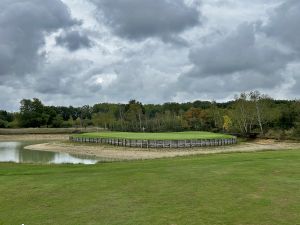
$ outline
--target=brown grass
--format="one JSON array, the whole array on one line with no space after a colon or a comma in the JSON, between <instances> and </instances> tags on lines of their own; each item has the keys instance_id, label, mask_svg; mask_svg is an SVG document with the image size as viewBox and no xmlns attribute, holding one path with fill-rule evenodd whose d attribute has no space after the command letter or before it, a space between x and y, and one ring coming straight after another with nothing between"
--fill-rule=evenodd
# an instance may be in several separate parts
<instances>
[{"instance_id":1,"label":"brown grass","mask_svg":"<svg viewBox=\"0 0 300 225\"><path fill-rule=\"evenodd\" d=\"M68 134L82 132L95 132L99 130L99 129L92 127L90 128L47 128L18 128L16 129L0 128L0 135L12 135L31 134Z\"/></svg>"}]
</instances>

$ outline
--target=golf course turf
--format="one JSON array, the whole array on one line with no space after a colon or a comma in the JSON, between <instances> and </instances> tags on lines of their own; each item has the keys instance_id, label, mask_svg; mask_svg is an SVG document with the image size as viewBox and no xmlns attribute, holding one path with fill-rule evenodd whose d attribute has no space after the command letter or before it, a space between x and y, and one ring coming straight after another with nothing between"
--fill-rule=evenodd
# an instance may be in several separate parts
<instances>
[{"instance_id":1,"label":"golf course turf","mask_svg":"<svg viewBox=\"0 0 300 225\"><path fill-rule=\"evenodd\" d=\"M186 132L173 132L155 133L151 133L139 132L141 133L133 132L105 132L91 133L87 133L76 135L72 135L75 137L96 138L113 138L143 140L182 140L203 139L214 139L231 138L234 136L223 134L215 133L199 131L190 131Z\"/></svg>"},{"instance_id":2,"label":"golf course turf","mask_svg":"<svg viewBox=\"0 0 300 225\"><path fill-rule=\"evenodd\" d=\"M300 150L288 150L286 151L272 151L252 153L239 153L184 157L169 159L108 163L93 165L40 165L0 163L0 225L18 224L42 225L78 225L85 224L94 225L98 224L107 225L219 225L298 225L300 220Z\"/></svg>"}]
</instances>

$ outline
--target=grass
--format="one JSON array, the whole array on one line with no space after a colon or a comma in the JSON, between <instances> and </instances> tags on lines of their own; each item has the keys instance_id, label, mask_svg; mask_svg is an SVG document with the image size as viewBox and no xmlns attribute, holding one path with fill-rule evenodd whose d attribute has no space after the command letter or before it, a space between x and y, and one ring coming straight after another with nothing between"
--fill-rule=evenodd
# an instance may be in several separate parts
<instances>
[{"instance_id":1,"label":"grass","mask_svg":"<svg viewBox=\"0 0 300 225\"><path fill-rule=\"evenodd\" d=\"M230 135L198 131L190 131L188 132L176 132L154 133L147 133L125 132L106 132L90 133L86 133L77 135L73 135L76 137L97 138L117 138L122 139L153 140L180 140L201 139L215 139L228 138L232 138L232 136Z\"/></svg>"},{"instance_id":2,"label":"grass","mask_svg":"<svg viewBox=\"0 0 300 225\"><path fill-rule=\"evenodd\" d=\"M79 225L83 224L94 225L237 225L300 225L300 150L253 153L242 153L187 157L180 158L100 164L91 166L77 165L28 165L5 163L0 164L0 225L18 224L42 225Z\"/></svg>"}]
</instances>

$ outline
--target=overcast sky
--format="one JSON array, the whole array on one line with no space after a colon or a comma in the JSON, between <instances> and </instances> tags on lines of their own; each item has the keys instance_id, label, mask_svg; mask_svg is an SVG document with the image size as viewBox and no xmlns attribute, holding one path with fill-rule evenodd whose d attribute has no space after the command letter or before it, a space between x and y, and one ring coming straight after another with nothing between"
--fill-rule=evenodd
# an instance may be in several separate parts
<instances>
[{"instance_id":1,"label":"overcast sky","mask_svg":"<svg viewBox=\"0 0 300 225\"><path fill-rule=\"evenodd\" d=\"M0 0L0 109L18 110L20 99L38 97L47 105L72 105L76 106L101 102L126 102L131 99L136 99L145 103L160 103L170 101L216 100L221 101L232 99L235 94L245 91L258 90L275 98L286 99L299 99L300 93L300 0L255 0L249 1L229 0L44 0Z\"/></svg>"}]
</instances>

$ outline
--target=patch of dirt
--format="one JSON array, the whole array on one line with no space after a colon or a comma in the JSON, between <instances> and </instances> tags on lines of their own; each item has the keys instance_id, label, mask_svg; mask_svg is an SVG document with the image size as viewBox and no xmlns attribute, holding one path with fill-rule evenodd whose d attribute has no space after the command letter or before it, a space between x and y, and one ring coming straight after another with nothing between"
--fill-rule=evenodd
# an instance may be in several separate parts
<instances>
[{"instance_id":1,"label":"patch of dirt","mask_svg":"<svg viewBox=\"0 0 300 225\"><path fill-rule=\"evenodd\" d=\"M253 141L254 143L263 145L267 144L266 145L272 144L280 142L279 141L272 139L257 139Z\"/></svg>"}]
</instances>

